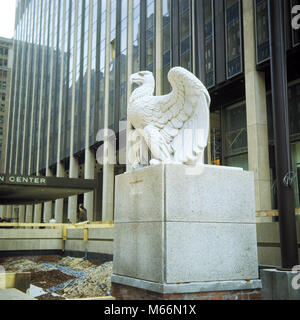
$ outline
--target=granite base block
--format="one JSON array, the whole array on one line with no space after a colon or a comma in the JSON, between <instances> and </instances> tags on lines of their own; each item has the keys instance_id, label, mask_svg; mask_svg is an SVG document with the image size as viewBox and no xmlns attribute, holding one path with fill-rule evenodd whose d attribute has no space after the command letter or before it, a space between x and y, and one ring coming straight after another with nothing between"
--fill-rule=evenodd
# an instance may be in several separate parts
<instances>
[{"instance_id":1,"label":"granite base block","mask_svg":"<svg viewBox=\"0 0 300 320\"><path fill-rule=\"evenodd\" d=\"M258 271L257 244L254 199L254 180L253 173L243 171L242 169L207 166L194 175L184 165L161 165L142 169L124 174L116 177L115 231L114 252L114 282L123 277L129 279L148 282L162 287L174 285L179 290L178 285L206 283L219 283L220 289L225 282L240 281L257 285Z\"/></svg>"}]
</instances>

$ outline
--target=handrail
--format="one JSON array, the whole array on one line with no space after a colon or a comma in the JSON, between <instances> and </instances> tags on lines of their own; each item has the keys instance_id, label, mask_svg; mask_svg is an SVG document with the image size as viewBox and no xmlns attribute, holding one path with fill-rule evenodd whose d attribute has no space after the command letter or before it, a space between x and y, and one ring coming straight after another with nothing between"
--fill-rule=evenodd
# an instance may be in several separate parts
<instances>
[{"instance_id":1,"label":"handrail","mask_svg":"<svg viewBox=\"0 0 300 320\"><path fill-rule=\"evenodd\" d=\"M90 223L90 222L86 223L72 224L54 223L56 224L46 223L10 223L4 222L0 223L0 228L3 227L13 227L18 228L18 227L22 228L26 227L31 228L44 228L42 227L48 228L61 229L59 228L76 229L91 229L96 228L94 229L100 228L98 229L105 228L113 228L114 226L114 222L110 221L106 221L108 222L98 222L94 223L94 222Z\"/></svg>"}]
</instances>

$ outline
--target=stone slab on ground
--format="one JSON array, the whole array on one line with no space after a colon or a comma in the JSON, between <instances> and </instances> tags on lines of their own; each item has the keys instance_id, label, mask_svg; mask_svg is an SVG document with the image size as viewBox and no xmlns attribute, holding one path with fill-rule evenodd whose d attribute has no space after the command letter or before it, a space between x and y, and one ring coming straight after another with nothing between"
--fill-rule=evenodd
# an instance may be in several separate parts
<instances>
[{"instance_id":1,"label":"stone slab on ground","mask_svg":"<svg viewBox=\"0 0 300 320\"><path fill-rule=\"evenodd\" d=\"M262 282L263 287L262 292L263 300L300 300L300 283L299 285L300 277L300 272L285 271L274 269L265 269L260 271Z\"/></svg>"},{"instance_id":2,"label":"stone slab on ground","mask_svg":"<svg viewBox=\"0 0 300 320\"><path fill-rule=\"evenodd\" d=\"M28 295L16 289L0 289L0 300L6 300L4 301L15 300L36 300Z\"/></svg>"}]
</instances>

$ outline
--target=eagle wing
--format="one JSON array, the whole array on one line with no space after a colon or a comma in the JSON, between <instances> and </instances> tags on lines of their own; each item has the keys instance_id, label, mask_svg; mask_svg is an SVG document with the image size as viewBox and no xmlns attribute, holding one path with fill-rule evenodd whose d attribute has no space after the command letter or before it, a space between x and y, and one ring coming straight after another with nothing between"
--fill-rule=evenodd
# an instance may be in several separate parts
<instances>
[{"instance_id":1,"label":"eagle wing","mask_svg":"<svg viewBox=\"0 0 300 320\"><path fill-rule=\"evenodd\" d=\"M170 94L162 96L152 97L152 103L148 107L144 109L144 118L146 123L151 123L154 127L158 128L162 136L167 144L173 144L172 147L176 154L176 142L174 145L174 139L185 129L189 129L193 131L193 140L188 151L185 147L185 154L181 156L183 162L193 161L196 155L206 147L208 138L209 110L211 99L207 90L200 80L186 69L179 67L175 67L169 71L168 78L173 90Z\"/></svg>"}]
</instances>

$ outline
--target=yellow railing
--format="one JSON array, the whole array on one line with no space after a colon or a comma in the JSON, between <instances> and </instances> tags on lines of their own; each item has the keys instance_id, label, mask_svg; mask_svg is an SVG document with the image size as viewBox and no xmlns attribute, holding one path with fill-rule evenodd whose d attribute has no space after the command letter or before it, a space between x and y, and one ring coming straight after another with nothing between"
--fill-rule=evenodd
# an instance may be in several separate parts
<instances>
[{"instance_id":1,"label":"yellow railing","mask_svg":"<svg viewBox=\"0 0 300 320\"><path fill-rule=\"evenodd\" d=\"M53 224L49 223L5 223L7 222L0 223L0 228L3 227L24 228L49 228L60 229L58 228L64 229L62 228L71 229L90 229L113 228L114 226L114 222L110 221L105 221L107 222L86 222L75 224L65 224L61 223L61 224L57 223Z\"/></svg>"},{"instance_id":2,"label":"yellow railing","mask_svg":"<svg viewBox=\"0 0 300 320\"><path fill-rule=\"evenodd\" d=\"M41 228L60 229L62 230L62 251L65 252L65 241L67 241L67 229L83 229L83 241L88 243L89 229L105 229L114 228L114 221L96 222L87 222L89 221L75 224L68 224L58 223L54 224L48 223L9 223L3 222L5 223L0 223L0 233L2 228L30 228L37 229Z\"/></svg>"}]
</instances>

